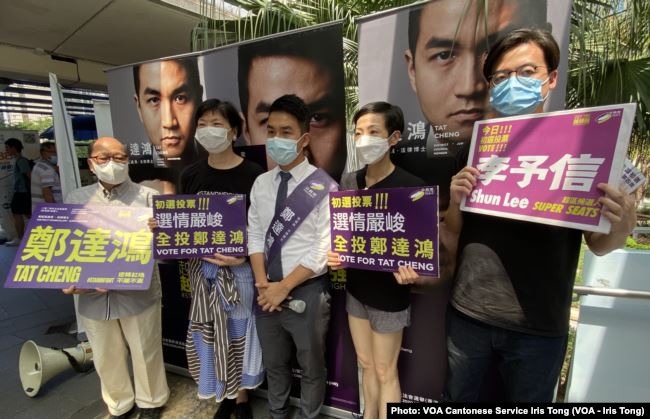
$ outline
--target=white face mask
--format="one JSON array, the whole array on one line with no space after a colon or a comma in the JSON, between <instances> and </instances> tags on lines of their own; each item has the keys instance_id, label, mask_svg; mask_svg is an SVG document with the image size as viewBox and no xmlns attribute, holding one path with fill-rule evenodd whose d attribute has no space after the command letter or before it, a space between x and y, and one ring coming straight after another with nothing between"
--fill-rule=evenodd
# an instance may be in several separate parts
<instances>
[{"instance_id":1,"label":"white face mask","mask_svg":"<svg viewBox=\"0 0 650 419\"><path fill-rule=\"evenodd\" d=\"M128 178L128 163L117 163L112 160L102 165L98 164L93 161L93 168L95 174L99 180L110 185L118 185L124 183Z\"/></svg>"},{"instance_id":2,"label":"white face mask","mask_svg":"<svg viewBox=\"0 0 650 419\"><path fill-rule=\"evenodd\" d=\"M372 164L380 160L390 148L389 142L390 136L388 138L374 137L375 136L362 135L355 143L358 161L363 165Z\"/></svg>"},{"instance_id":3,"label":"white face mask","mask_svg":"<svg viewBox=\"0 0 650 419\"><path fill-rule=\"evenodd\" d=\"M229 130L222 127L203 127L196 130L196 140L210 153L217 154L227 149L232 144L228 137Z\"/></svg>"}]
</instances>

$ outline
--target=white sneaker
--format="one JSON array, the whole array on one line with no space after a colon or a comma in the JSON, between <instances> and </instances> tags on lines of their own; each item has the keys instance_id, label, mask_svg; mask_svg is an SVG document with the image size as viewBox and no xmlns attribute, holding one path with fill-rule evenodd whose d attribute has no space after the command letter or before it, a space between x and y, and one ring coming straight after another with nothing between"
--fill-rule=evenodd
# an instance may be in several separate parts
<instances>
[{"instance_id":1,"label":"white sneaker","mask_svg":"<svg viewBox=\"0 0 650 419\"><path fill-rule=\"evenodd\" d=\"M4 243L5 246L11 247L20 245L21 241L20 239L16 238L14 239L13 239Z\"/></svg>"}]
</instances>

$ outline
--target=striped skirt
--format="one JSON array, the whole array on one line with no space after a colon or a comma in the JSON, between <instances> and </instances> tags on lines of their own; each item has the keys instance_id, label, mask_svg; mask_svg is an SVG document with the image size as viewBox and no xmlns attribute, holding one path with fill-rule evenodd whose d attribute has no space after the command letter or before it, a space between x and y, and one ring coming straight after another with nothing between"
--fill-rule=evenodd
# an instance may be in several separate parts
<instances>
[{"instance_id":1,"label":"striped skirt","mask_svg":"<svg viewBox=\"0 0 650 419\"><path fill-rule=\"evenodd\" d=\"M191 320L189 325L186 344L189 372L198 385L198 397L205 399L214 397L218 403L227 398L235 398L240 389L253 389L260 385L264 378L261 349L257 335L254 312L255 294L253 274L249 264L245 263L239 266L230 267L233 273L240 303L224 307L227 320L227 342L220 343L215 335L215 322L200 322ZM212 296L221 305L224 300L219 296L220 288L215 284L217 266L202 261L204 276L203 274L204 285L192 290L207 293L218 293ZM216 364L220 358L215 355L220 344L228 345L227 356L227 365L222 369ZM216 370L226 370L226 377L217 378ZM194 298L206 300L208 295L193 295Z\"/></svg>"}]
</instances>

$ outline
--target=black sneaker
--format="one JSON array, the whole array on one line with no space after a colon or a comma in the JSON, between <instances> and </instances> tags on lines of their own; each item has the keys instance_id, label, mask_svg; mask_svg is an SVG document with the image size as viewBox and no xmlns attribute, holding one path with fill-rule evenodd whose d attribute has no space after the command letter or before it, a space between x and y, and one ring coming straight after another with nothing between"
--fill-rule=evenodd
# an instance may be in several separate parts
<instances>
[{"instance_id":1,"label":"black sneaker","mask_svg":"<svg viewBox=\"0 0 650 419\"><path fill-rule=\"evenodd\" d=\"M109 413L108 419L127 419L131 417L135 410L135 405L128 411L120 415L114 415Z\"/></svg>"},{"instance_id":2,"label":"black sneaker","mask_svg":"<svg viewBox=\"0 0 650 419\"><path fill-rule=\"evenodd\" d=\"M251 407L248 401L242 403L236 404L235 411L235 418L238 419L253 419L253 416Z\"/></svg>"},{"instance_id":3,"label":"black sneaker","mask_svg":"<svg viewBox=\"0 0 650 419\"><path fill-rule=\"evenodd\" d=\"M226 398L220 403L217 411L214 416L214 419L229 419L231 415L235 409L236 401L235 399L230 399Z\"/></svg>"},{"instance_id":4,"label":"black sneaker","mask_svg":"<svg viewBox=\"0 0 650 419\"><path fill-rule=\"evenodd\" d=\"M159 419L161 416L162 410L161 406L156 408L140 408L139 411L139 419Z\"/></svg>"}]
</instances>

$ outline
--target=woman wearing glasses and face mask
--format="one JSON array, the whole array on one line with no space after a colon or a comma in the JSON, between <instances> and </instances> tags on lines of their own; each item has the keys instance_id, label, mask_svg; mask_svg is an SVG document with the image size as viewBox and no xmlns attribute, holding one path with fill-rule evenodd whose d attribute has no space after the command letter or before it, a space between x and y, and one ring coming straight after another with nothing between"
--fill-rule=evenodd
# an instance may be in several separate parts
<instances>
[{"instance_id":1,"label":"woman wearing glasses and face mask","mask_svg":"<svg viewBox=\"0 0 650 419\"><path fill-rule=\"evenodd\" d=\"M347 290L346 305L350 329L358 360L363 370L363 392L365 404L364 418L386 417L386 402L400 402L401 394L397 368L397 364L402 338L403 328L410 324L410 284L423 282L424 277L420 277L411 267L401 267L395 273L347 269ZM373 102L364 106L354 115L355 131L354 138L357 158L360 163L365 165L361 170L345 175L341 182L341 189L369 189L426 186L423 180L394 165L390 158L390 150L400 139L404 126L403 114L400 108L385 102ZM333 270L340 267L339 254L329 251L328 264Z\"/></svg>"},{"instance_id":2,"label":"woman wearing glasses and face mask","mask_svg":"<svg viewBox=\"0 0 650 419\"><path fill-rule=\"evenodd\" d=\"M214 418L229 418L234 411L237 418L253 418L245 390L256 388L264 378L259 344L253 311L254 298L254 280L249 262L243 257L233 257L217 254L210 257L189 260L189 266L192 297L187 343L188 368L199 387L198 394L200 398L214 398L221 404ZM255 179L264 171L260 166L235 154L232 147L233 143L242 131L242 122L238 112L232 104L215 99L209 99L199 105L195 114L196 130L196 140L209 152L208 159L197 162L185 169L181 175L181 194L212 194L233 193L246 195L248 208L250 191Z\"/></svg>"}]
</instances>

